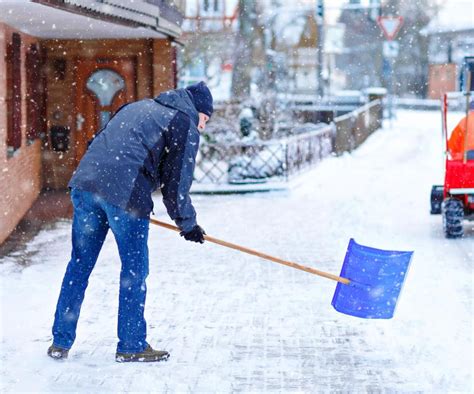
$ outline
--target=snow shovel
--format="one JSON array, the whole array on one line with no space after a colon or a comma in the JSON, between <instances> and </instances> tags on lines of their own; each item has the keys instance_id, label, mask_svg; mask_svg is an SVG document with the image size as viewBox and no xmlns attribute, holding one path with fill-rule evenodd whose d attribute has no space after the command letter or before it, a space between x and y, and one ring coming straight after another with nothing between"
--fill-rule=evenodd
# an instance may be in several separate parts
<instances>
[{"instance_id":1,"label":"snow shovel","mask_svg":"<svg viewBox=\"0 0 474 394\"><path fill-rule=\"evenodd\" d=\"M350 240L341 271L339 276L275 257L255 250L205 235L205 240L214 243L268 260L333 280L338 282L332 301L333 307L338 311L345 314L361 318L374 319L389 319L393 317L398 299L403 285L413 252L389 251L377 249L357 244L353 239ZM150 219L150 223L179 232L180 228L155 219Z\"/></svg>"}]
</instances>

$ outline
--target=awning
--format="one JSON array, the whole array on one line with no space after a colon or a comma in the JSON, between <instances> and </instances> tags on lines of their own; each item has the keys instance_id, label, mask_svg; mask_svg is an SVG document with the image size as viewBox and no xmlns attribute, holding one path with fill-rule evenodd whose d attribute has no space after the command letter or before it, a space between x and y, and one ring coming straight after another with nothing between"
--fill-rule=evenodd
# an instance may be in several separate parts
<instances>
[{"instance_id":1,"label":"awning","mask_svg":"<svg viewBox=\"0 0 474 394\"><path fill-rule=\"evenodd\" d=\"M0 21L35 37L46 39L90 39L165 38L177 39L181 34L181 28L176 24L161 17L158 6L137 0L133 2L126 2L114 0L106 0L102 2L86 0L0 0ZM122 5L127 3L127 7Z\"/></svg>"}]
</instances>

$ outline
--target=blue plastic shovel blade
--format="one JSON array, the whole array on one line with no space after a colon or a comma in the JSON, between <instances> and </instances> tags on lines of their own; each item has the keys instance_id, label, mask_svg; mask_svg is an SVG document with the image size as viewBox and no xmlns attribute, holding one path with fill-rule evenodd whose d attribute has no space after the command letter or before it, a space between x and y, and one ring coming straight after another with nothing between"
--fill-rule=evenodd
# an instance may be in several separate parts
<instances>
[{"instance_id":1,"label":"blue plastic shovel blade","mask_svg":"<svg viewBox=\"0 0 474 394\"><path fill-rule=\"evenodd\" d=\"M347 285L338 282L332 302L333 307L340 312L357 317L372 319L389 319L393 317L397 303L409 266L413 252L393 251L382 250L360 245L351 239L349 243L340 276L350 279L351 283Z\"/></svg>"}]
</instances>

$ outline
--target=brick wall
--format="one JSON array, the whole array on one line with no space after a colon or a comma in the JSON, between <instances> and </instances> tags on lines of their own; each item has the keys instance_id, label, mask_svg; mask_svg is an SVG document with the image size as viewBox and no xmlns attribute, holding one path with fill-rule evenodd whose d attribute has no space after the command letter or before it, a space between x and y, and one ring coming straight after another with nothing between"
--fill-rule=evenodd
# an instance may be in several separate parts
<instances>
[{"instance_id":1,"label":"brick wall","mask_svg":"<svg viewBox=\"0 0 474 394\"><path fill-rule=\"evenodd\" d=\"M176 63L175 48L169 40L162 39L153 41L153 95L156 96L162 92L176 87L176 76L175 71Z\"/></svg>"},{"instance_id":2,"label":"brick wall","mask_svg":"<svg viewBox=\"0 0 474 394\"><path fill-rule=\"evenodd\" d=\"M456 90L457 69L455 64L432 64L429 68L428 98L433 99L439 99L447 92L451 92Z\"/></svg>"},{"instance_id":3,"label":"brick wall","mask_svg":"<svg viewBox=\"0 0 474 394\"><path fill-rule=\"evenodd\" d=\"M41 189L41 162L40 141L36 140L32 143L27 142L26 135L26 73L25 66L26 48L36 40L28 35L21 34L22 42L21 56L22 60L22 69L21 73L22 85L22 141L21 146L12 157L8 157L6 144L7 132L6 99L7 82L6 77L6 66L5 57L7 44L14 30L0 23L0 244L5 240L34 202Z\"/></svg>"}]
</instances>

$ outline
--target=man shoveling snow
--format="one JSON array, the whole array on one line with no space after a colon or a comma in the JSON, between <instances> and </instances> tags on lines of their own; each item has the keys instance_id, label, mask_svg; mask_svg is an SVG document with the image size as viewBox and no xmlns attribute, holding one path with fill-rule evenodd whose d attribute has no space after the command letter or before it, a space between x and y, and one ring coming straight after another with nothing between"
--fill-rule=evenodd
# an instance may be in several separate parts
<instances>
[{"instance_id":1,"label":"man shoveling snow","mask_svg":"<svg viewBox=\"0 0 474 394\"><path fill-rule=\"evenodd\" d=\"M48 350L48 355L55 359L65 359L75 339L78 319L89 277L93 269L109 228L115 236L122 264L121 270L118 321L118 342L116 356L117 362L167 360L169 352L155 350L146 342L146 323L144 316L146 293L146 278L148 274L148 248L147 243L150 213L153 208L151 193L160 186L169 216L175 221L185 239L189 241L203 243L205 231L196 223L196 214L189 195L199 142L199 132L203 130L213 111L213 99L208 87L202 82L183 89L177 89L163 93L154 99L147 99L124 105L94 139L79 165L69 184L74 211L72 230L72 254L63 280L56 310L53 328L53 343Z\"/></svg>"}]
</instances>

